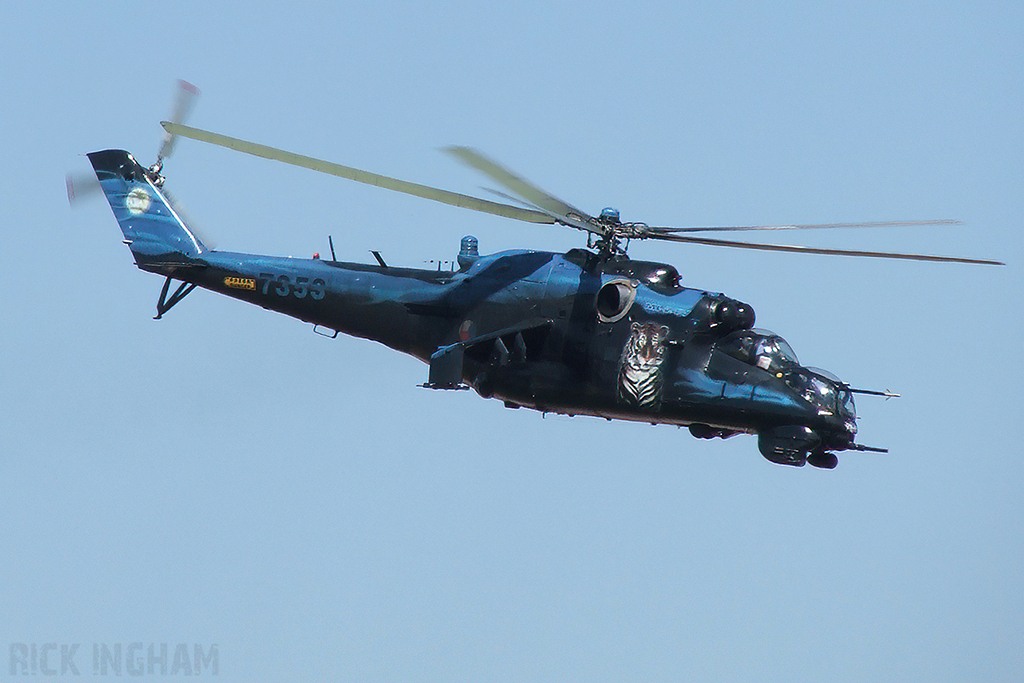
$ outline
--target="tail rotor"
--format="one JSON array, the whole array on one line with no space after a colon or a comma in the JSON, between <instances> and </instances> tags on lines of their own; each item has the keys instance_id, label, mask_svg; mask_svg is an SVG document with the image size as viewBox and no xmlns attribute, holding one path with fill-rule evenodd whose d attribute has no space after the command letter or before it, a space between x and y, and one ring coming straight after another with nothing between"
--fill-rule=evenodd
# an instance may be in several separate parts
<instances>
[{"instance_id":1,"label":"tail rotor","mask_svg":"<svg viewBox=\"0 0 1024 683\"><path fill-rule=\"evenodd\" d=\"M94 173L82 172L68 172L66 176L66 186L69 205L75 207L88 198L100 194L101 187ZM200 91L195 85L180 79L176 81L172 116L171 120L179 124L185 121L191 112ZM173 151L178 136L165 131L159 148L156 162L145 171L156 187L162 187L164 179L161 174L164 161Z\"/></svg>"},{"instance_id":2,"label":"tail rotor","mask_svg":"<svg viewBox=\"0 0 1024 683\"><path fill-rule=\"evenodd\" d=\"M200 94L200 90L194 85L186 81L179 79L177 83L174 106L171 121L181 124L186 120L192 109L196 99ZM163 179L161 173L164 159L170 156L174 148L178 136L165 131L158 153L156 162L149 169L151 175L160 179L160 185Z\"/></svg>"},{"instance_id":3,"label":"tail rotor","mask_svg":"<svg viewBox=\"0 0 1024 683\"><path fill-rule=\"evenodd\" d=\"M98 195L101 188L100 184L94 173L76 173L69 172L66 176L66 187L69 204L71 207L80 206L80 202L91 196Z\"/></svg>"}]
</instances>

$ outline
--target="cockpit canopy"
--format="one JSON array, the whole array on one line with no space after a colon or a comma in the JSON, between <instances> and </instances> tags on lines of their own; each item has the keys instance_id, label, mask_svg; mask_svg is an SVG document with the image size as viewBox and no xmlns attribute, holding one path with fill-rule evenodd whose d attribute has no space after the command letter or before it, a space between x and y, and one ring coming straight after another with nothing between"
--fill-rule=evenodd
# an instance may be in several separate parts
<instances>
[{"instance_id":1,"label":"cockpit canopy","mask_svg":"<svg viewBox=\"0 0 1024 683\"><path fill-rule=\"evenodd\" d=\"M782 337L763 329L735 331L720 341L717 346L720 351L747 364L758 367L784 381L787 386L816 408L820 415L839 415L846 419L855 433L855 406L848 386L829 372L818 368L805 368L801 366L794 351Z\"/></svg>"},{"instance_id":2,"label":"cockpit canopy","mask_svg":"<svg viewBox=\"0 0 1024 683\"><path fill-rule=\"evenodd\" d=\"M784 378L789 385L802 393L803 397L819 408L819 414L837 414L846 418L852 422L856 417L853 395L848 386L833 374L823 369L811 367L787 374ZM852 426L852 432L856 432L855 422Z\"/></svg>"},{"instance_id":3,"label":"cockpit canopy","mask_svg":"<svg viewBox=\"0 0 1024 683\"><path fill-rule=\"evenodd\" d=\"M717 346L720 351L741 361L760 368L770 373L775 374L799 366L799 362L795 353L789 344L780 336L767 330L759 329L735 331L720 341Z\"/></svg>"}]
</instances>

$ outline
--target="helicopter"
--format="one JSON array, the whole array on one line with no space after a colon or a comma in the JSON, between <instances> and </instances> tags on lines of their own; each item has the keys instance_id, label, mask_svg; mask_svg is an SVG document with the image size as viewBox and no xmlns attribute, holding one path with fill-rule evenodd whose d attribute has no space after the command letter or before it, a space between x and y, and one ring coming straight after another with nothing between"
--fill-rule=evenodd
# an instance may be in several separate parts
<instances>
[{"instance_id":1,"label":"helicopter","mask_svg":"<svg viewBox=\"0 0 1024 683\"><path fill-rule=\"evenodd\" d=\"M756 327L753 307L723 294L682 285L677 269L670 264L631 259L626 252L631 241L648 239L759 250L989 265L1004 265L988 259L748 243L706 236L714 232L956 223L949 220L805 225L672 228L622 221L617 211L608 207L595 216L560 200L470 147L450 147L446 151L503 187L501 203L385 176L184 125L188 96L172 121L160 122L166 132L156 163L144 167L126 150L108 149L87 155L138 268L165 277L157 303L158 320L198 286L312 323L314 332L336 339L339 333L373 340L428 363L426 389L476 391L481 397L501 400L505 407L685 427L698 439L728 438L738 434L756 435L759 452L772 463L833 469L842 451L887 452L858 442L854 394L895 397L894 392L857 389L825 370L801 365L792 347L779 335ZM564 225L587 233L587 246L561 253L524 249L481 255L477 238L466 235L451 269L422 269L391 266L374 250L375 264L338 261L330 238L331 258L292 258L220 251L207 247L180 214L164 189L163 162L179 136L464 208L535 223ZM181 89L194 96L198 91L182 81Z\"/></svg>"}]
</instances>

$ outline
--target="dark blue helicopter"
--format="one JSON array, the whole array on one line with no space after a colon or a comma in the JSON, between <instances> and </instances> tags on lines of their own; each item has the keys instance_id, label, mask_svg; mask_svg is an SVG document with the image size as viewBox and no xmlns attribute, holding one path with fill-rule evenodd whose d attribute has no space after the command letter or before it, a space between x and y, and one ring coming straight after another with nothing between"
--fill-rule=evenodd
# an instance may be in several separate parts
<instances>
[{"instance_id":1,"label":"dark blue helicopter","mask_svg":"<svg viewBox=\"0 0 1024 683\"><path fill-rule=\"evenodd\" d=\"M371 339L429 363L428 389L474 389L483 397L500 399L510 408L685 426L698 438L725 438L740 433L757 434L760 453L774 463L834 468L840 451L886 451L858 444L853 393L895 395L855 389L824 370L802 366L784 338L754 327L754 309L725 295L683 286L673 265L629 259L625 248L633 239L655 239L768 250L997 265L989 260L754 244L702 237L691 233L755 228L662 228L620 221L617 211L608 208L595 218L551 196L472 149L459 147L448 150L520 198L522 205L503 204L382 176L165 121L169 135L155 165L144 168L125 150L104 150L87 155L139 268L166 277L157 305L158 319L198 286L310 322L318 333L336 336L340 333ZM375 264L347 263L332 259L299 259L209 250L182 219L163 191L162 159L176 134L450 204L527 221L565 225L589 232L587 248L558 253L522 249L480 256L475 237L463 237L456 270L425 270L390 266L375 252ZM828 226L775 226L789 229Z\"/></svg>"}]
</instances>

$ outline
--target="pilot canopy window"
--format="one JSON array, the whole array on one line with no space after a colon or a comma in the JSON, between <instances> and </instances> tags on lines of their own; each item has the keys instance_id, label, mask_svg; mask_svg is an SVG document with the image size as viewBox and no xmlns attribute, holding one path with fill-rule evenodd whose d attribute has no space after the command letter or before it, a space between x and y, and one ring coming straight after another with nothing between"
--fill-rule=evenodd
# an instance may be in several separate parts
<instances>
[{"instance_id":1,"label":"pilot canopy window","mask_svg":"<svg viewBox=\"0 0 1024 683\"><path fill-rule=\"evenodd\" d=\"M753 365L773 374L798 365L797 356L790 346L782 337L765 330L741 330L730 335L717 344L718 350L743 362Z\"/></svg>"}]
</instances>

